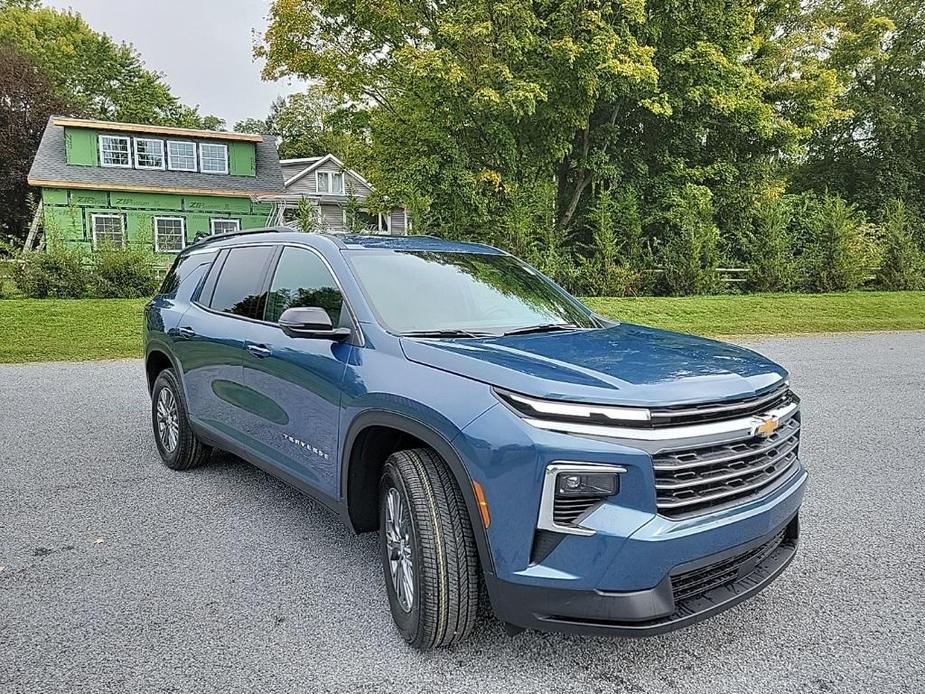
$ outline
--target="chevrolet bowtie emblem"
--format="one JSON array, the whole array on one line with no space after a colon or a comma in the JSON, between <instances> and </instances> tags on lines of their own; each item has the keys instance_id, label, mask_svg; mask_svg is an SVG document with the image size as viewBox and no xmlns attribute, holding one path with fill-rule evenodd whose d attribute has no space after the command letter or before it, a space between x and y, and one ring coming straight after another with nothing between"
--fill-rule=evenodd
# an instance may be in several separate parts
<instances>
[{"instance_id":1,"label":"chevrolet bowtie emblem","mask_svg":"<svg viewBox=\"0 0 925 694\"><path fill-rule=\"evenodd\" d=\"M780 426L780 421L777 417L771 416L762 419L764 420L755 428L755 435L763 437L768 437L774 433Z\"/></svg>"}]
</instances>

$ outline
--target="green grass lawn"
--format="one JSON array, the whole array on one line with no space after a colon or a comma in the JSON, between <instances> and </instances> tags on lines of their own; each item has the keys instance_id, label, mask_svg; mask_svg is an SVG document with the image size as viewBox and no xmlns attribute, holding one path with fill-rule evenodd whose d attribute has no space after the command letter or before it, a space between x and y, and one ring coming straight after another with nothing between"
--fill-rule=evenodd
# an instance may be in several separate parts
<instances>
[{"instance_id":1,"label":"green grass lawn","mask_svg":"<svg viewBox=\"0 0 925 694\"><path fill-rule=\"evenodd\" d=\"M588 298L583 301L590 307L603 315L626 321L704 335L760 335L804 333L925 329L925 292L852 292L839 294L777 294L620 298L606 297Z\"/></svg>"},{"instance_id":2,"label":"green grass lawn","mask_svg":"<svg viewBox=\"0 0 925 694\"><path fill-rule=\"evenodd\" d=\"M824 295L779 294L672 298L587 298L586 303L601 314L621 320L705 335L752 335L918 329L925 329L925 292L856 292ZM43 300L9 299L0 301L0 363L61 360L68 361L141 356L142 300Z\"/></svg>"},{"instance_id":3,"label":"green grass lawn","mask_svg":"<svg viewBox=\"0 0 925 694\"><path fill-rule=\"evenodd\" d=\"M0 363L10 363L34 361L72 361L141 356L142 309L147 300L141 299L96 299L62 300L8 299L0 301Z\"/></svg>"}]
</instances>

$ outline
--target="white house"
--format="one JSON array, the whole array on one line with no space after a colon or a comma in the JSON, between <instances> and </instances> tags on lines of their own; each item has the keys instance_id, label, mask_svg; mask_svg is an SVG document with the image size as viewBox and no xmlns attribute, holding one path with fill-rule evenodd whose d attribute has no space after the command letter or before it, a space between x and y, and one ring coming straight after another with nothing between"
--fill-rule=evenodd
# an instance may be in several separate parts
<instances>
[{"instance_id":1,"label":"white house","mask_svg":"<svg viewBox=\"0 0 925 694\"><path fill-rule=\"evenodd\" d=\"M402 208L395 208L386 213L371 212L365 209L364 202L373 189L370 183L356 171L348 168L335 155L329 154L320 157L280 160L284 180L285 194L260 197L260 202L274 202L276 206L268 224L286 224L295 220L300 203L305 200L317 210L318 230L338 232L349 231L402 235L407 234L409 225L407 211Z\"/></svg>"}]
</instances>

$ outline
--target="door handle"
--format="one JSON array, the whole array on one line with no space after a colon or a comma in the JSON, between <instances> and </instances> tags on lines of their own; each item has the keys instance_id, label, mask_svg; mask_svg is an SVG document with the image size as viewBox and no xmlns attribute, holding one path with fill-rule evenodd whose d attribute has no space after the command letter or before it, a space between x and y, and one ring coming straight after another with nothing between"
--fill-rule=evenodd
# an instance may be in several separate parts
<instances>
[{"instance_id":1,"label":"door handle","mask_svg":"<svg viewBox=\"0 0 925 694\"><path fill-rule=\"evenodd\" d=\"M271 351L266 345L262 344L247 344L246 349L253 355L258 358L265 358L271 356Z\"/></svg>"},{"instance_id":2,"label":"door handle","mask_svg":"<svg viewBox=\"0 0 925 694\"><path fill-rule=\"evenodd\" d=\"M195 330L188 326L184 326L179 328L178 332L180 337L184 339L190 339L196 336Z\"/></svg>"}]
</instances>

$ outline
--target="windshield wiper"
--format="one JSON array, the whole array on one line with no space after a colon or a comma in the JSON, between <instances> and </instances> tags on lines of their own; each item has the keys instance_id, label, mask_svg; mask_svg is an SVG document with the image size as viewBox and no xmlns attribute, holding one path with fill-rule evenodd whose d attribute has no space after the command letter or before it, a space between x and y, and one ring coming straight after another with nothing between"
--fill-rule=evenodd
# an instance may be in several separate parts
<instances>
[{"instance_id":1,"label":"windshield wiper","mask_svg":"<svg viewBox=\"0 0 925 694\"><path fill-rule=\"evenodd\" d=\"M401 337L467 337L472 338L481 337L494 336L494 333L468 331L459 329L446 329L442 330L428 330L412 331L400 333Z\"/></svg>"},{"instance_id":2,"label":"windshield wiper","mask_svg":"<svg viewBox=\"0 0 925 694\"><path fill-rule=\"evenodd\" d=\"M554 323L549 324L543 324L514 329L502 334L505 336L534 333L559 331L579 329L581 327L573 323Z\"/></svg>"}]
</instances>

